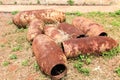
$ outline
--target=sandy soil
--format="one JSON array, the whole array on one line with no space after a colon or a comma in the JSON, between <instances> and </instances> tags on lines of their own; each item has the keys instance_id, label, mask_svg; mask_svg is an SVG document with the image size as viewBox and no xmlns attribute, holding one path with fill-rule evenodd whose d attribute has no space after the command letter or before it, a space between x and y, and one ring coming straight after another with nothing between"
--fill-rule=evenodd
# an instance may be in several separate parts
<instances>
[{"instance_id":1,"label":"sandy soil","mask_svg":"<svg viewBox=\"0 0 120 80\"><path fill-rule=\"evenodd\" d=\"M20 4L24 5L28 4L26 5L30 4L28 5L35 4L59 4L57 5L62 4L64 4L65 5L69 3L67 1L69 0L0 0L0 4L14 4L15 5ZM74 4L83 5L87 5L85 4L92 5L109 5L118 3L119 0L73 0L74 2Z\"/></svg>"}]
</instances>

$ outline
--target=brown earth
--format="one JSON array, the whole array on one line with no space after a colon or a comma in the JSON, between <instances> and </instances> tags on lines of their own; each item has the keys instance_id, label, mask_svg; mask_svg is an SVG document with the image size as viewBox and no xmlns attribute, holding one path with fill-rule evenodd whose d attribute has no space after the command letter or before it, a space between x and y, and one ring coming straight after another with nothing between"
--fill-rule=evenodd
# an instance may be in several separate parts
<instances>
[{"instance_id":1,"label":"brown earth","mask_svg":"<svg viewBox=\"0 0 120 80\"><path fill-rule=\"evenodd\" d=\"M36 71L36 69L34 67L35 61L36 63L35 56L33 56L31 46L27 40L26 39L26 35L27 29L21 30L23 29L17 29L17 27L13 24L12 23L12 17L14 16L9 13L5 13L1 12L0 15L0 80L50 80L50 78L42 73L40 70ZM92 58L92 63L89 65L85 65L83 66L90 69L90 75L88 76L86 76L80 73L73 67L75 65L73 65L76 61L77 60L71 59L68 60L68 66L67 64L68 69L68 73L67 74L62 80L120 80L120 76L119 78L115 72L114 73L115 68L119 66L120 64L120 54L110 59L103 59L103 57L96 57L94 56L93 60ZM110 35L112 37L120 41L119 31L117 31L111 30ZM12 54L16 54L17 55L17 59L10 59L10 55ZM7 61L9 62L8 66L4 66L3 62ZM116 35L115 37L112 33L113 31ZM16 50L16 47L18 47L18 50ZM25 62L25 64L22 63Z\"/></svg>"}]
</instances>

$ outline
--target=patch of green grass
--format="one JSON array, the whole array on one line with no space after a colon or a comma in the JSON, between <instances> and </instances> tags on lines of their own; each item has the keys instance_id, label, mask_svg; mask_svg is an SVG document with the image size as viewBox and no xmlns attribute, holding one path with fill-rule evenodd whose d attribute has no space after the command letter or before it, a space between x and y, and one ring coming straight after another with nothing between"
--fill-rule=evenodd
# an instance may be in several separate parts
<instances>
[{"instance_id":1,"label":"patch of green grass","mask_svg":"<svg viewBox=\"0 0 120 80\"><path fill-rule=\"evenodd\" d=\"M89 58L86 59L86 64L89 64L93 61Z\"/></svg>"},{"instance_id":2,"label":"patch of green grass","mask_svg":"<svg viewBox=\"0 0 120 80\"><path fill-rule=\"evenodd\" d=\"M90 71L91 70L87 68L83 68L83 64L85 63L79 61L79 63L78 61L75 65L74 63L74 66L78 71L79 72L87 76L89 76Z\"/></svg>"},{"instance_id":3,"label":"patch of green grass","mask_svg":"<svg viewBox=\"0 0 120 80\"><path fill-rule=\"evenodd\" d=\"M74 12L67 12L64 14L68 15L71 15L82 16L82 13L78 11Z\"/></svg>"},{"instance_id":4,"label":"patch of green grass","mask_svg":"<svg viewBox=\"0 0 120 80\"><path fill-rule=\"evenodd\" d=\"M29 5L32 5L32 2L30 2Z\"/></svg>"},{"instance_id":5,"label":"patch of green grass","mask_svg":"<svg viewBox=\"0 0 120 80\"><path fill-rule=\"evenodd\" d=\"M87 68L83 68L83 65L87 64L87 65L91 63L92 59L91 61L91 56L89 55L80 55L77 59L77 61L74 65L74 66L78 71L79 72L87 76L89 76L90 71L91 70Z\"/></svg>"},{"instance_id":6,"label":"patch of green grass","mask_svg":"<svg viewBox=\"0 0 120 80\"><path fill-rule=\"evenodd\" d=\"M22 28L18 29L18 28L14 31L17 33L23 32L27 32L27 29Z\"/></svg>"},{"instance_id":7,"label":"patch of green grass","mask_svg":"<svg viewBox=\"0 0 120 80\"><path fill-rule=\"evenodd\" d=\"M0 1L0 5L4 4L2 3L4 2Z\"/></svg>"},{"instance_id":8,"label":"patch of green grass","mask_svg":"<svg viewBox=\"0 0 120 80\"><path fill-rule=\"evenodd\" d=\"M85 63L86 64L90 64L92 60L91 61L91 56L87 55L80 55L79 58L79 60Z\"/></svg>"},{"instance_id":9,"label":"patch of green grass","mask_svg":"<svg viewBox=\"0 0 120 80\"><path fill-rule=\"evenodd\" d=\"M73 4L74 6L74 0L67 0L67 3L72 6Z\"/></svg>"},{"instance_id":10,"label":"patch of green grass","mask_svg":"<svg viewBox=\"0 0 120 80\"><path fill-rule=\"evenodd\" d=\"M17 59L17 55L16 54L12 54L8 57L11 59Z\"/></svg>"},{"instance_id":11,"label":"patch of green grass","mask_svg":"<svg viewBox=\"0 0 120 80\"><path fill-rule=\"evenodd\" d=\"M13 20L12 22L11 20L7 22L9 25L13 24Z\"/></svg>"},{"instance_id":12,"label":"patch of green grass","mask_svg":"<svg viewBox=\"0 0 120 80\"><path fill-rule=\"evenodd\" d=\"M72 19L78 16L82 16L92 20L100 24L105 27L108 25L114 26L118 26L116 27L120 26L120 18L118 17L120 17L119 13L120 15L120 10L113 12L111 12L107 13L98 11L96 12L92 12L84 13L84 14L78 11L76 12L66 12L67 19L66 20L66 21L71 23Z\"/></svg>"},{"instance_id":13,"label":"patch of green grass","mask_svg":"<svg viewBox=\"0 0 120 80\"><path fill-rule=\"evenodd\" d=\"M13 53L14 52L22 50L22 46L20 45L16 45L16 46L12 48Z\"/></svg>"},{"instance_id":14,"label":"patch of green grass","mask_svg":"<svg viewBox=\"0 0 120 80\"><path fill-rule=\"evenodd\" d=\"M115 71L120 78L120 67L117 67L115 70Z\"/></svg>"},{"instance_id":15,"label":"patch of green grass","mask_svg":"<svg viewBox=\"0 0 120 80\"><path fill-rule=\"evenodd\" d=\"M109 12L108 15L112 17L117 17L117 15L113 12Z\"/></svg>"},{"instance_id":16,"label":"patch of green grass","mask_svg":"<svg viewBox=\"0 0 120 80\"><path fill-rule=\"evenodd\" d=\"M15 48L16 49L16 47L18 51L24 50L28 50L31 46L29 42L27 41L26 34L25 35L26 31L25 33L16 33L20 35L16 36L15 40L13 41L17 44L15 46L13 45ZM13 47L12 46L12 48L13 48ZM15 50L15 51L16 51L17 50Z\"/></svg>"},{"instance_id":17,"label":"patch of green grass","mask_svg":"<svg viewBox=\"0 0 120 80\"><path fill-rule=\"evenodd\" d=\"M7 66L11 63L9 61L5 61L2 63L3 66Z\"/></svg>"},{"instance_id":18,"label":"patch of green grass","mask_svg":"<svg viewBox=\"0 0 120 80\"><path fill-rule=\"evenodd\" d=\"M88 12L87 15L92 17L99 16L100 17L105 15L105 13L97 11L98 12Z\"/></svg>"},{"instance_id":19,"label":"patch of green grass","mask_svg":"<svg viewBox=\"0 0 120 80\"><path fill-rule=\"evenodd\" d=\"M5 47L5 44L0 44L0 47Z\"/></svg>"},{"instance_id":20,"label":"patch of green grass","mask_svg":"<svg viewBox=\"0 0 120 80\"><path fill-rule=\"evenodd\" d=\"M88 68L82 68L78 71L81 73L87 76L89 76L90 72L90 69Z\"/></svg>"},{"instance_id":21,"label":"patch of green grass","mask_svg":"<svg viewBox=\"0 0 120 80\"><path fill-rule=\"evenodd\" d=\"M37 0L37 4L40 4L40 2L41 1Z\"/></svg>"},{"instance_id":22,"label":"patch of green grass","mask_svg":"<svg viewBox=\"0 0 120 80\"><path fill-rule=\"evenodd\" d=\"M21 45L25 43L27 40L26 39L26 35L20 35L22 36L18 36L15 41L16 42Z\"/></svg>"},{"instance_id":23,"label":"patch of green grass","mask_svg":"<svg viewBox=\"0 0 120 80\"><path fill-rule=\"evenodd\" d=\"M25 60L21 63L22 65L23 66L28 66L29 64L29 60Z\"/></svg>"},{"instance_id":24,"label":"patch of green grass","mask_svg":"<svg viewBox=\"0 0 120 80\"><path fill-rule=\"evenodd\" d=\"M118 10L116 11L115 12L116 15L120 15L120 10Z\"/></svg>"},{"instance_id":25,"label":"patch of green grass","mask_svg":"<svg viewBox=\"0 0 120 80\"><path fill-rule=\"evenodd\" d=\"M76 68L80 68L83 67L84 62L78 61L78 62L74 64L75 69Z\"/></svg>"},{"instance_id":26,"label":"patch of green grass","mask_svg":"<svg viewBox=\"0 0 120 80\"><path fill-rule=\"evenodd\" d=\"M120 10L114 12L110 12L107 14L111 17L115 17L116 18L120 17Z\"/></svg>"},{"instance_id":27,"label":"patch of green grass","mask_svg":"<svg viewBox=\"0 0 120 80\"><path fill-rule=\"evenodd\" d=\"M117 21L113 21L112 20L111 25L115 26L120 27L120 21L116 20Z\"/></svg>"},{"instance_id":28,"label":"patch of green grass","mask_svg":"<svg viewBox=\"0 0 120 80\"><path fill-rule=\"evenodd\" d=\"M33 67L34 67L35 70L38 71L40 70L39 66L37 62L35 62Z\"/></svg>"},{"instance_id":29,"label":"patch of green grass","mask_svg":"<svg viewBox=\"0 0 120 80\"><path fill-rule=\"evenodd\" d=\"M12 15L16 15L19 11L12 11L11 13Z\"/></svg>"},{"instance_id":30,"label":"patch of green grass","mask_svg":"<svg viewBox=\"0 0 120 80\"><path fill-rule=\"evenodd\" d=\"M117 47L110 50L111 51L106 51L102 53L102 56L105 58L111 58L115 56L120 53L120 45L118 46Z\"/></svg>"},{"instance_id":31,"label":"patch of green grass","mask_svg":"<svg viewBox=\"0 0 120 80\"><path fill-rule=\"evenodd\" d=\"M15 4L17 4L16 0L14 3Z\"/></svg>"}]
</instances>

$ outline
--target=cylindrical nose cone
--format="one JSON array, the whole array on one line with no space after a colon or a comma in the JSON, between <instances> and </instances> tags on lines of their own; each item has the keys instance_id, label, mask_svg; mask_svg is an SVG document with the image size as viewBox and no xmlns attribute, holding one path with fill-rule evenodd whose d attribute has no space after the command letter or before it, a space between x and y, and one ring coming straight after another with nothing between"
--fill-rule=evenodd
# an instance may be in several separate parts
<instances>
[{"instance_id":1,"label":"cylindrical nose cone","mask_svg":"<svg viewBox=\"0 0 120 80\"><path fill-rule=\"evenodd\" d=\"M71 57L75 57L81 54L93 54L100 55L101 53L101 52L110 50L118 45L118 43L113 39L109 37L101 36L98 36L94 37L87 37L83 38L71 39L64 41L63 44L64 50L66 57L70 58Z\"/></svg>"},{"instance_id":2,"label":"cylindrical nose cone","mask_svg":"<svg viewBox=\"0 0 120 80\"><path fill-rule=\"evenodd\" d=\"M34 53L37 61L42 71L46 74L50 76L54 79L59 79L65 76L63 75L66 75L67 71L66 63L67 63L66 57L62 51L62 50L52 39L45 35L41 34L42 35L39 35L33 40L32 47Z\"/></svg>"},{"instance_id":3,"label":"cylindrical nose cone","mask_svg":"<svg viewBox=\"0 0 120 80\"><path fill-rule=\"evenodd\" d=\"M71 36L71 38L76 38L85 37L85 34L81 31L77 29L77 28L70 24L63 22L65 23L61 23L58 25L58 29L59 29L65 32Z\"/></svg>"},{"instance_id":4,"label":"cylindrical nose cone","mask_svg":"<svg viewBox=\"0 0 120 80\"><path fill-rule=\"evenodd\" d=\"M78 29L86 34L86 36L91 36L89 37L94 36L107 36L107 34L104 29L103 26L102 26L95 22L86 18L82 17L77 17L73 19L72 24Z\"/></svg>"}]
</instances>

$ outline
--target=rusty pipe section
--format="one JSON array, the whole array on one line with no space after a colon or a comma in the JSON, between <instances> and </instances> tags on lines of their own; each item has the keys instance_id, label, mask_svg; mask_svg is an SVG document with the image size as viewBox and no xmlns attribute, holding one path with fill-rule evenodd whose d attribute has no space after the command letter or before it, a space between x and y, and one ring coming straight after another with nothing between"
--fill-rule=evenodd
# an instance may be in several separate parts
<instances>
[{"instance_id":1,"label":"rusty pipe section","mask_svg":"<svg viewBox=\"0 0 120 80\"><path fill-rule=\"evenodd\" d=\"M41 71L42 71L46 74L50 76L54 79L56 80L62 78L67 72L66 62L67 63L66 57L62 51L62 49L49 37L43 34L41 34L39 35L33 40L32 47L34 53L37 61L41 69Z\"/></svg>"},{"instance_id":2,"label":"rusty pipe section","mask_svg":"<svg viewBox=\"0 0 120 80\"><path fill-rule=\"evenodd\" d=\"M19 27L26 27L31 21L35 19L40 19L44 21L42 22L49 23L55 23L64 22L65 20L65 14L62 12L51 9L43 9L41 10L37 10L23 11L15 15L13 19L14 24L15 24Z\"/></svg>"},{"instance_id":3,"label":"rusty pipe section","mask_svg":"<svg viewBox=\"0 0 120 80\"><path fill-rule=\"evenodd\" d=\"M97 36L93 37L86 37L84 38L70 39L63 42L64 51L67 58L74 57L75 57L81 54L93 54L100 55L101 53L102 52L107 51L117 46L118 44L115 40L109 37L103 36Z\"/></svg>"},{"instance_id":4,"label":"rusty pipe section","mask_svg":"<svg viewBox=\"0 0 120 80\"><path fill-rule=\"evenodd\" d=\"M81 31L79 30L71 24L66 23L64 22L65 23L61 23L58 25L58 29L59 29L65 32L71 36L71 38L78 38L85 37L85 34Z\"/></svg>"},{"instance_id":5,"label":"rusty pipe section","mask_svg":"<svg viewBox=\"0 0 120 80\"><path fill-rule=\"evenodd\" d=\"M69 34L66 33L56 28L54 27L56 26L46 26L44 29L44 34L48 36L54 40L55 42L59 44L60 43L64 41L69 39L70 38Z\"/></svg>"},{"instance_id":6,"label":"rusty pipe section","mask_svg":"<svg viewBox=\"0 0 120 80\"><path fill-rule=\"evenodd\" d=\"M77 17L73 19L72 24L81 31L85 33L87 37L88 36L107 36L107 34L104 29L103 26L93 21L83 17Z\"/></svg>"},{"instance_id":7,"label":"rusty pipe section","mask_svg":"<svg viewBox=\"0 0 120 80\"><path fill-rule=\"evenodd\" d=\"M27 38L28 41L33 41L34 38L38 35L43 33L44 22L42 20L34 19L35 20L31 21L28 27Z\"/></svg>"}]
</instances>

